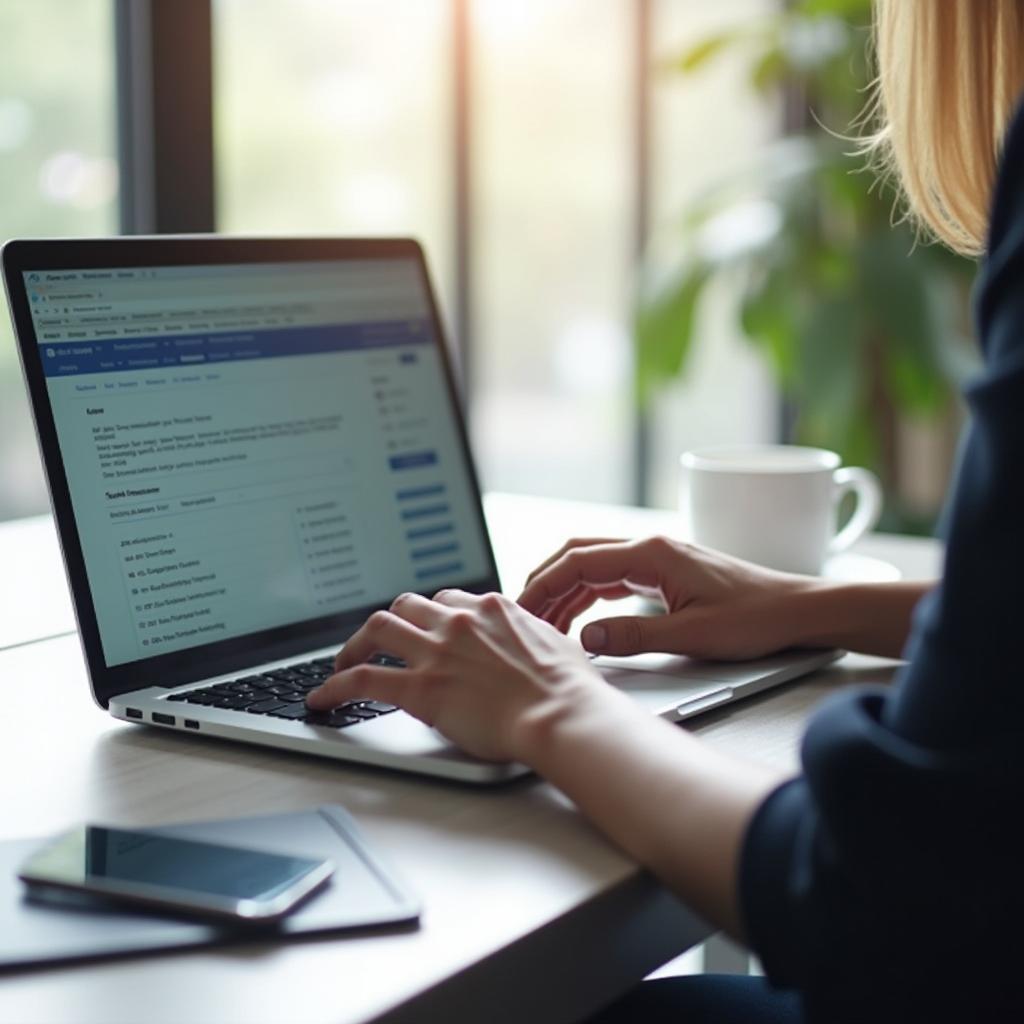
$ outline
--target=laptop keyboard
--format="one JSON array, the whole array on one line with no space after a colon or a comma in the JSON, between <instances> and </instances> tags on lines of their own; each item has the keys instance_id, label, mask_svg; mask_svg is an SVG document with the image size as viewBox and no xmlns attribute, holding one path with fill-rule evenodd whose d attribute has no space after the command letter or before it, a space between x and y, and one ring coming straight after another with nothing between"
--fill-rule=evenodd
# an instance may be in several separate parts
<instances>
[{"instance_id":1,"label":"laptop keyboard","mask_svg":"<svg viewBox=\"0 0 1024 1024\"><path fill-rule=\"evenodd\" d=\"M336 728L352 726L399 710L393 705L374 700L360 699L347 701L330 712L310 711L305 704L306 695L333 674L334 658L325 657L256 675L251 675L194 690L170 695L166 701L192 705L206 706ZM370 661L390 667L405 667L403 660L384 654L378 654Z\"/></svg>"}]
</instances>

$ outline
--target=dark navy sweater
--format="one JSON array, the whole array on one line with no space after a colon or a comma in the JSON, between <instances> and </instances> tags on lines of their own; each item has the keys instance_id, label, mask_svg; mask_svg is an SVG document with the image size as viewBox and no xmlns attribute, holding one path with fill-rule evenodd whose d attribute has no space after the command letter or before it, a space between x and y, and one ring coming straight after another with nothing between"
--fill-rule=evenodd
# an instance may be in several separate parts
<instances>
[{"instance_id":1,"label":"dark navy sweater","mask_svg":"<svg viewBox=\"0 0 1024 1024\"><path fill-rule=\"evenodd\" d=\"M803 775L774 791L756 813L745 839L740 872L741 903L749 938L773 983L800 990L807 1022L1024 1021L1024 107L1007 134L992 212L988 250L977 289L976 320L986 368L965 392L972 419L946 515L946 556L942 582L920 604L906 655L909 661L889 691L859 689L838 694L815 712L802 743Z\"/></svg>"}]
</instances>

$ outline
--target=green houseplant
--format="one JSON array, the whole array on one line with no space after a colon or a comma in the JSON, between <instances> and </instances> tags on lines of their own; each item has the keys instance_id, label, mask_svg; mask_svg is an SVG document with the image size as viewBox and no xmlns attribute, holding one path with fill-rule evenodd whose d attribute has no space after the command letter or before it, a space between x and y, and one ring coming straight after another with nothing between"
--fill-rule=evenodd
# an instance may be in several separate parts
<instances>
[{"instance_id":1,"label":"green houseplant","mask_svg":"<svg viewBox=\"0 0 1024 1024\"><path fill-rule=\"evenodd\" d=\"M727 276L742 334L764 355L773 370L788 412L785 440L831 448L850 463L872 467L882 478L888 497L883 525L892 529L928 528L900 504L900 420L948 416L957 385L972 366L967 306L975 265L916 237L913 226L899 219L893 192L866 165L867 159L849 138L870 98L870 0L795 0L774 15L701 40L666 64L669 73L695 75L724 52L742 50L753 89L786 97L790 117L781 138L765 147L755 164L707 189L681 214L673 241L678 260L669 273L643 283L636 313L636 390L641 409L648 407L654 393L683 370L696 340L696 312L709 285Z\"/></svg>"}]
</instances>

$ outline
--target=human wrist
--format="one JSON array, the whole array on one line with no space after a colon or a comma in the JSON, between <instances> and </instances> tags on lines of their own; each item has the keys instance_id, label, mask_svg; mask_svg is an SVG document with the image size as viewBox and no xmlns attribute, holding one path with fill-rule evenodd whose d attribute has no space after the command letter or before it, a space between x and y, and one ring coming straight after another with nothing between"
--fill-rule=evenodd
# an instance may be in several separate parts
<instances>
[{"instance_id":1,"label":"human wrist","mask_svg":"<svg viewBox=\"0 0 1024 1024\"><path fill-rule=\"evenodd\" d=\"M533 702L518 715L512 725L509 736L509 745L516 760L528 765L543 774L548 774L545 767L558 752L566 736L576 731L587 721L603 721L614 716L614 708L608 705L625 702L623 696L590 672L580 670L547 691L544 696ZM627 702L626 711L632 709L632 705Z\"/></svg>"},{"instance_id":2,"label":"human wrist","mask_svg":"<svg viewBox=\"0 0 1024 1024\"><path fill-rule=\"evenodd\" d=\"M865 585L824 581L815 581L813 585L802 590L794 597L793 619L796 629L795 646L827 648L831 647L856 649L861 646L861 639L869 627L871 614L877 615L876 602Z\"/></svg>"}]
</instances>

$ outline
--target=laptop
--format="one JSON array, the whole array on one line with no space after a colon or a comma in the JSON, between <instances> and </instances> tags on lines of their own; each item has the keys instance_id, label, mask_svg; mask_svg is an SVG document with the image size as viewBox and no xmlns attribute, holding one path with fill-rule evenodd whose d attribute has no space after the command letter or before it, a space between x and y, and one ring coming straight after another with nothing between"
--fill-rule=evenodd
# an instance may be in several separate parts
<instances>
[{"instance_id":1,"label":"laptop","mask_svg":"<svg viewBox=\"0 0 1024 1024\"><path fill-rule=\"evenodd\" d=\"M500 585L446 346L422 251L414 240L255 239L204 237L12 241L2 249L4 278L94 699L121 721L476 783L495 783L527 773L525 766L477 761L398 708L368 698L317 716L305 710L304 695L328 675L338 646L372 613L406 590L431 595L446 586L487 593ZM836 652L801 651L743 665L702 663L661 655L597 660L608 679L654 713L677 721L811 671L838 656Z\"/></svg>"}]
</instances>

